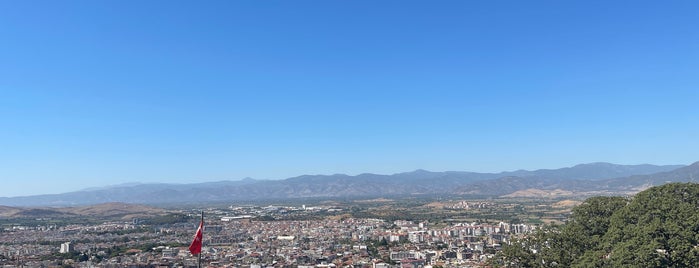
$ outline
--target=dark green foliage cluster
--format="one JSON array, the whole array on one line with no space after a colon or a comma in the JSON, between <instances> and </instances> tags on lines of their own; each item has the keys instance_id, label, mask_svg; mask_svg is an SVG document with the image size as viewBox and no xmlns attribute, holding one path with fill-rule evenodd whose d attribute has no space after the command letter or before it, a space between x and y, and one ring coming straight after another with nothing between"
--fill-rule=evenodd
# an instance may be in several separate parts
<instances>
[{"instance_id":1,"label":"dark green foliage cluster","mask_svg":"<svg viewBox=\"0 0 699 268\"><path fill-rule=\"evenodd\" d=\"M494 265L509 267L697 267L699 263L699 184L689 183L671 183L649 189L639 193L631 199L619 197L595 197L587 199L584 203L575 208L568 223L560 226L546 225L530 236L514 241L508 245L504 245L503 249L493 261Z\"/></svg>"},{"instance_id":2,"label":"dark green foliage cluster","mask_svg":"<svg viewBox=\"0 0 699 268\"><path fill-rule=\"evenodd\" d=\"M46 260L52 260L50 259L59 260L67 260L71 259L77 262L83 262L88 260L89 256L83 253L77 252L72 252L68 253L53 253L52 255L43 257Z\"/></svg>"},{"instance_id":3,"label":"dark green foliage cluster","mask_svg":"<svg viewBox=\"0 0 699 268\"><path fill-rule=\"evenodd\" d=\"M260 216L255 218L254 220L259 221L273 221L277 220L272 216L266 215L262 216Z\"/></svg>"},{"instance_id":4,"label":"dark green foliage cluster","mask_svg":"<svg viewBox=\"0 0 699 268\"><path fill-rule=\"evenodd\" d=\"M180 223L187 222L191 220L192 218L184 214L178 213L167 213L169 214L162 215L158 215L148 219L145 221L147 224L154 225L164 225Z\"/></svg>"}]
</instances>

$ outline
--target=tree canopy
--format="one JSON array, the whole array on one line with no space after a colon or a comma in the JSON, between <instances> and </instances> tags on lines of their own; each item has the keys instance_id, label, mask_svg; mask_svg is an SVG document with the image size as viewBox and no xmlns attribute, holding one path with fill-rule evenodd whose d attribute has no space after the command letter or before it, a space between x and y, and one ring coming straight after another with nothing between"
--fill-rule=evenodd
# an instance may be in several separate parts
<instances>
[{"instance_id":1,"label":"tree canopy","mask_svg":"<svg viewBox=\"0 0 699 268\"><path fill-rule=\"evenodd\" d=\"M646 189L630 199L622 197L591 197L574 209L568 222L564 225L547 225L528 236L503 246L502 250L495 259L495 264L508 267L695 267L699 262L699 184L689 183L672 183Z\"/></svg>"}]
</instances>

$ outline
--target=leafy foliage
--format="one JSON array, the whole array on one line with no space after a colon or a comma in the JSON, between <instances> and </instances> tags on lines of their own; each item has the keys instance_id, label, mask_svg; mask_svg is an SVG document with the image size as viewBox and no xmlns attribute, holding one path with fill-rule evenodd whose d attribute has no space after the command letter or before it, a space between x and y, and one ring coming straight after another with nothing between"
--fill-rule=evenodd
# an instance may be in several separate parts
<instances>
[{"instance_id":1,"label":"leafy foliage","mask_svg":"<svg viewBox=\"0 0 699 268\"><path fill-rule=\"evenodd\" d=\"M620 197L592 197L574 209L570 221L564 226L546 225L533 234L504 246L493 263L508 267L694 267L699 261L699 184L689 183L673 183L651 188L638 194L631 200Z\"/></svg>"}]
</instances>

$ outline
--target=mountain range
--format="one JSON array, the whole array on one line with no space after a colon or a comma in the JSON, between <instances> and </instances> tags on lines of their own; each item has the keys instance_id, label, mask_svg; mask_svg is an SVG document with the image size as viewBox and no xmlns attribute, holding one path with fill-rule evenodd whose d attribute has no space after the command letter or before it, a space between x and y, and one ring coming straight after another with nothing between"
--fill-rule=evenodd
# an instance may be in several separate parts
<instances>
[{"instance_id":1,"label":"mountain range","mask_svg":"<svg viewBox=\"0 0 699 268\"><path fill-rule=\"evenodd\" d=\"M495 173L484 173L457 171L435 172L420 170L390 175L371 174L367 173L354 176L341 174L329 175L306 175L280 180L261 180L247 179L236 181L226 181L186 184L153 183L149 184L128 184L57 194L0 198L0 205L13 206L74 206L116 202L163 205L168 204L180 204L309 198L363 198L430 195L452 195L468 197L501 196L505 195L526 196L539 196L549 190L576 196L622 194L632 194L652 186L672 182L687 182L699 177L699 162L687 166L681 165L621 165L606 163L592 163L557 169L523 170Z\"/></svg>"}]
</instances>

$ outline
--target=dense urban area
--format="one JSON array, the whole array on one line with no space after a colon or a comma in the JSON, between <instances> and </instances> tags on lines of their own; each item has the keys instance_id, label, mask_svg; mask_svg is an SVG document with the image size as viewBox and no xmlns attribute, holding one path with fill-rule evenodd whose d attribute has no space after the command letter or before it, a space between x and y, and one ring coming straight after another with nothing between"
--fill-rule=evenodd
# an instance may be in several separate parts
<instances>
[{"instance_id":1,"label":"dense urban area","mask_svg":"<svg viewBox=\"0 0 699 268\"><path fill-rule=\"evenodd\" d=\"M0 217L0 267L196 267L295 268L366 267L379 268L504 267L694 267L699 260L699 183L671 183L647 189L633 196L598 196L581 200L496 198L484 200L398 199L323 201L311 205L287 203L283 204L213 206L206 208L166 209L119 203L105 204L81 208L15 208L3 207L2 215L8 215L14 209L15 217ZM201 215L205 215L203 247L201 255L192 255L188 247L200 223Z\"/></svg>"},{"instance_id":2,"label":"dense urban area","mask_svg":"<svg viewBox=\"0 0 699 268\"><path fill-rule=\"evenodd\" d=\"M489 218L501 213L526 210L523 206L499 201L470 201L462 200L445 202L377 200L356 201L352 206L343 203L329 202L316 206L306 205L236 205L204 209L205 225L202 263L208 267L350 267L476 267L484 265L512 237L527 233L536 228L537 220L511 217L506 220ZM0 239L0 263L6 267L195 267L198 259L187 250L199 222L200 209L170 210L158 216L126 217L119 220L100 221L93 219L82 222L48 217L27 219L6 219ZM542 205L528 205L532 210Z\"/></svg>"}]
</instances>

